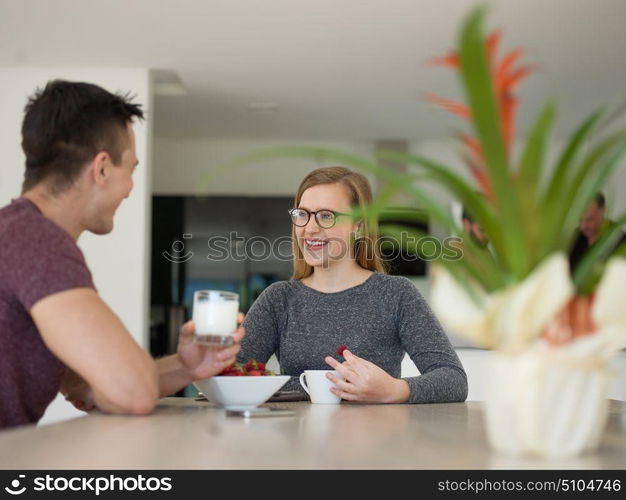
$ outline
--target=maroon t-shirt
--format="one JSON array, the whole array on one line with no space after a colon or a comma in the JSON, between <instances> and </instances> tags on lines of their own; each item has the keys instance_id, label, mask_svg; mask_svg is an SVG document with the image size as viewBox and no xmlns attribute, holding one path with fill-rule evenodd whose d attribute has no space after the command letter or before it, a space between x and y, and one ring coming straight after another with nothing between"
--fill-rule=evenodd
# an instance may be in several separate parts
<instances>
[{"instance_id":1,"label":"maroon t-shirt","mask_svg":"<svg viewBox=\"0 0 626 500\"><path fill-rule=\"evenodd\" d=\"M69 289L85 287L94 288L91 275L81 251L69 234L41 213L34 203L24 198L19 198L0 210L0 428L37 422L58 392L65 370L63 363L47 348L30 315L31 306L47 296Z\"/></svg>"}]
</instances>

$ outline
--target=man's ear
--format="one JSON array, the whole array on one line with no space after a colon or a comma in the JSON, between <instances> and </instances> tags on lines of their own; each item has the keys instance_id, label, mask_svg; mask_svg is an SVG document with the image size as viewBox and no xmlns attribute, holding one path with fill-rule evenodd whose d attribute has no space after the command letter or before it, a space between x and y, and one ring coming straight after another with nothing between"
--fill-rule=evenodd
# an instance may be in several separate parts
<instances>
[{"instance_id":1,"label":"man's ear","mask_svg":"<svg viewBox=\"0 0 626 500\"><path fill-rule=\"evenodd\" d=\"M110 165L110 158L108 152L98 152L94 157L89 167L89 171L94 183L100 186L103 186L109 174L108 169Z\"/></svg>"}]
</instances>

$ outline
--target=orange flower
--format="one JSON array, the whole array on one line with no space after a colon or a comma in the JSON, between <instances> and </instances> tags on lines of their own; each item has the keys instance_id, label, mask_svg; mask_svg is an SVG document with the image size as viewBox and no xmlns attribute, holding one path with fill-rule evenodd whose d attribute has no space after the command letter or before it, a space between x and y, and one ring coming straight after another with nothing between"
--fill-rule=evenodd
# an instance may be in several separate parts
<instances>
[{"instance_id":1,"label":"orange flower","mask_svg":"<svg viewBox=\"0 0 626 500\"><path fill-rule=\"evenodd\" d=\"M554 346L558 346L572 341L595 332L597 328L592 319L591 314L594 296L573 296L559 312L546 326L543 332L542 337L550 344Z\"/></svg>"},{"instance_id":2,"label":"orange flower","mask_svg":"<svg viewBox=\"0 0 626 500\"><path fill-rule=\"evenodd\" d=\"M491 72L496 105L499 113L502 138L508 152L510 153L514 137L514 125L518 102L514 92L519 83L536 68L528 65L517 67L515 65L523 54L523 49L519 48L509 51L497 62L496 55L502 32L495 30L485 38L485 50ZM463 156L478 186L486 196L490 196L490 189L482 152L480 145L476 139L468 135L462 135L461 139L465 147L469 150L469 154ZM466 120L471 120L471 111L465 104L433 94L427 93L423 95L425 100ZM459 54L452 50L447 55L429 60L430 64L459 70L460 66Z\"/></svg>"}]
</instances>

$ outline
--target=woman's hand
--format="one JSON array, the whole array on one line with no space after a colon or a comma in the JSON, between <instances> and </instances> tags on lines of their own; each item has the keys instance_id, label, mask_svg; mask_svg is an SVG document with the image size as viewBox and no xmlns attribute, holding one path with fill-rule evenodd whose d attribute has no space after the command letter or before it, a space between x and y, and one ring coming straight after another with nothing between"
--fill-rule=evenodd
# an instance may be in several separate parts
<instances>
[{"instance_id":1,"label":"woman's hand","mask_svg":"<svg viewBox=\"0 0 626 500\"><path fill-rule=\"evenodd\" d=\"M235 344L230 346L209 346L198 344L193 342L193 335L195 328L193 321L189 321L182 326L178 344L177 352L183 364L188 371L193 381L202 379L219 374L222 370L231 365L236 361L236 355L240 349L239 343L244 335L244 329L242 325L244 315L239 312L238 321L238 328L234 335Z\"/></svg>"},{"instance_id":2,"label":"woman's hand","mask_svg":"<svg viewBox=\"0 0 626 500\"><path fill-rule=\"evenodd\" d=\"M347 348L343 353L346 362L341 363L328 355L325 359L326 363L343 376L344 381L330 373L327 376L338 388L331 388L331 392L348 401L354 401L388 403L402 403L408 401L410 393L408 383L401 379L396 379L376 365L351 353Z\"/></svg>"}]
</instances>

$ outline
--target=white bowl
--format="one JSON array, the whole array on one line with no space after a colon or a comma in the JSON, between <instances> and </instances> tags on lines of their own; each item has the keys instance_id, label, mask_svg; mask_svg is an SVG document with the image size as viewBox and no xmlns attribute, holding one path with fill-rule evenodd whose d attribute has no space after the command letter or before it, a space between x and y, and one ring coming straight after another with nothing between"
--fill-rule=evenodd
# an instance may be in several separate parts
<instances>
[{"instance_id":1,"label":"white bowl","mask_svg":"<svg viewBox=\"0 0 626 500\"><path fill-rule=\"evenodd\" d=\"M193 385L210 401L216 403L219 407L238 408L253 408L263 403L268 399L286 383L291 378L286 375L279 375L275 376L216 376L194 382Z\"/></svg>"}]
</instances>

